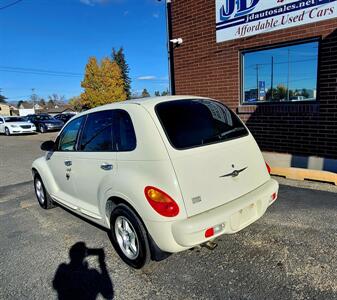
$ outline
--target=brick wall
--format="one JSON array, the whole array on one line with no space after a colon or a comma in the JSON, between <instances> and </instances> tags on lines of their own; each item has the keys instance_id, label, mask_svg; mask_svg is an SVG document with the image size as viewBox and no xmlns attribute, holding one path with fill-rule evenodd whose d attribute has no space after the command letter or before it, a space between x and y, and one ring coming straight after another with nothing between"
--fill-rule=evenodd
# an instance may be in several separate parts
<instances>
[{"instance_id":1,"label":"brick wall","mask_svg":"<svg viewBox=\"0 0 337 300\"><path fill-rule=\"evenodd\" d=\"M173 12L173 38L182 37L184 41L183 45L175 50L174 55L176 87L176 93L212 97L225 103L235 110L246 123L256 138L262 150L287 153L298 155L310 155L331 158L337 158L337 19L301 26L228 42L216 43L215 22L215 0L173 0L172 6ZM313 37L322 37L320 54L317 103L305 103L273 104L240 106L240 52L246 49L304 39Z\"/></svg>"}]
</instances>

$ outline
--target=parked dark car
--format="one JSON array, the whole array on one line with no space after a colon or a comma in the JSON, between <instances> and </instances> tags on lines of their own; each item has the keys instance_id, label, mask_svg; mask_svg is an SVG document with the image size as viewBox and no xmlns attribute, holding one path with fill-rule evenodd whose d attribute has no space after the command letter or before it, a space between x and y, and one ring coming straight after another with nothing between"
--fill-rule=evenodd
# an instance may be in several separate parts
<instances>
[{"instance_id":1,"label":"parked dark car","mask_svg":"<svg viewBox=\"0 0 337 300\"><path fill-rule=\"evenodd\" d=\"M74 113L63 113L59 114L53 117L55 118L55 119L63 121L65 123L74 116L77 114Z\"/></svg>"},{"instance_id":2,"label":"parked dark car","mask_svg":"<svg viewBox=\"0 0 337 300\"><path fill-rule=\"evenodd\" d=\"M34 114L26 116L26 120L34 124L39 132L44 133L48 131L56 131L60 130L63 126L64 122L60 120L58 120L47 114Z\"/></svg>"}]
</instances>

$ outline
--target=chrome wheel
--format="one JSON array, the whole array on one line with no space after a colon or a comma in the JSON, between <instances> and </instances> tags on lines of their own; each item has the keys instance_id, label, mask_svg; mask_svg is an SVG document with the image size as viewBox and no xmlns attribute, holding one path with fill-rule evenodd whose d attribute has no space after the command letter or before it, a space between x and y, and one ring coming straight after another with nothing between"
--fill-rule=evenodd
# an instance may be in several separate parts
<instances>
[{"instance_id":1,"label":"chrome wheel","mask_svg":"<svg viewBox=\"0 0 337 300\"><path fill-rule=\"evenodd\" d=\"M116 219L114 228L115 230L115 235L119 246L122 251L128 258L133 260L137 258L139 254L139 243L137 235L135 230L129 220L123 216L118 216Z\"/></svg>"},{"instance_id":2,"label":"chrome wheel","mask_svg":"<svg viewBox=\"0 0 337 300\"><path fill-rule=\"evenodd\" d=\"M5 135L8 136L10 135L10 132L8 128L6 126L5 131Z\"/></svg>"},{"instance_id":3,"label":"chrome wheel","mask_svg":"<svg viewBox=\"0 0 337 300\"><path fill-rule=\"evenodd\" d=\"M35 182L35 187L36 193L38 200L41 204L44 204L45 200L45 195L42 183L40 180L41 179L36 179Z\"/></svg>"}]
</instances>

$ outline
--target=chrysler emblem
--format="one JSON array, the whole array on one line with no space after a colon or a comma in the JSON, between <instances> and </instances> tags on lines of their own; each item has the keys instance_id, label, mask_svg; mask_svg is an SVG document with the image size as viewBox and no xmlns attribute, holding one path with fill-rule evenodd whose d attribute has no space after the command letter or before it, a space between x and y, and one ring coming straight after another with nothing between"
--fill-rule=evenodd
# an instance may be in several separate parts
<instances>
[{"instance_id":1,"label":"chrysler emblem","mask_svg":"<svg viewBox=\"0 0 337 300\"><path fill-rule=\"evenodd\" d=\"M234 178L240 175L241 172L245 171L248 167L245 167L245 168L237 170L234 170L233 172L220 176L220 178L229 177L234 177Z\"/></svg>"}]
</instances>

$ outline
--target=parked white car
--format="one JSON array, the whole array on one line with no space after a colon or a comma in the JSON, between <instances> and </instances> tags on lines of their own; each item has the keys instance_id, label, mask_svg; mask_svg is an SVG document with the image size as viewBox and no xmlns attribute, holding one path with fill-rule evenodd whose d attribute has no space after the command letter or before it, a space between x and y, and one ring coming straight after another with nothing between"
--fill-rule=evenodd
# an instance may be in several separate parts
<instances>
[{"instance_id":1,"label":"parked white car","mask_svg":"<svg viewBox=\"0 0 337 300\"><path fill-rule=\"evenodd\" d=\"M36 129L35 125L28 122L23 118L22 117L10 116L0 116L0 133L4 133L8 136L14 134L36 133Z\"/></svg>"},{"instance_id":2,"label":"parked white car","mask_svg":"<svg viewBox=\"0 0 337 300\"><path fill-rule=\"evenodd\" d=\"M35 160L32 166L36 196L41 206L46 209L52 208L56 202L84 217L111 230L111 238L116 251L125 262L135 268L141 268L151 260L160 260L172 253L182 251L212 241L221 235L236 233L260 218L277 197L278 183L270 177L263 157L251 133L235 114L222 103L210 99L188 96L171 96L128 101L103 106L89 110L74 117L59 134L55 142L49 141L42 144L41 149L47 151L45 156Z\"/></svg>"}]
</instances>

